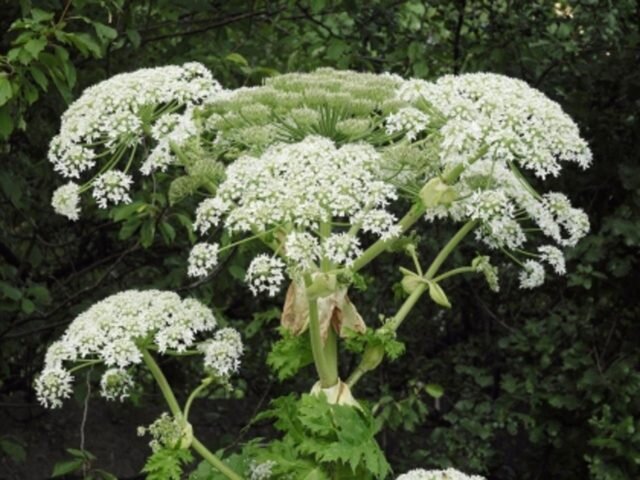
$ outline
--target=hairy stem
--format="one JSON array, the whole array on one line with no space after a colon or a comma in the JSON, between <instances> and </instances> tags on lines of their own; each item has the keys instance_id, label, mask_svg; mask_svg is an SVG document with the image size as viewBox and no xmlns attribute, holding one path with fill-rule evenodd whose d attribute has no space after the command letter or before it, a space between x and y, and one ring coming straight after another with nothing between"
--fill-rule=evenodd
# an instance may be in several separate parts
<instances>
[{"instance_id":1,"label":"hairy stem","mask_svg":"<svg viewBox=\"0 0 640 480\"><path fill-rule=\"evenodd\" d=\"M176 398L166 378L155 360L148 351L148 350L142 347L143 361L149 369L157 383L171 411L172 415L176 418L182 418L182 411ZM204 459L228 478L232 480L244 480L237 474L224 464L216 455L211 452L194 436L191 445Z\"/></svg>"}]
</instances>

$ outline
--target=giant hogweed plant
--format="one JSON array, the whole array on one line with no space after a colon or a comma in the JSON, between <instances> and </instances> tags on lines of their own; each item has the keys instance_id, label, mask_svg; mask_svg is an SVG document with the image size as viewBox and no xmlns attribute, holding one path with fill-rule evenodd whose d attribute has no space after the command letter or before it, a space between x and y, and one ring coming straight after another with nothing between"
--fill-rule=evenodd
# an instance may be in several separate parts
<instances>
[{"instance_id":1,"label":"giant hogweed plant","mask_svg":"<svg viewBox=\"0 0 640 480\"><path fill-rule=\"evenodd\" d=\"M482 274L493 291L499 291L498 268L491 263L490 255L512 263L518 270L520 287L527 290L541 285L547 272L566 273L562 247L573 247L590 227L584 211L574 208L563 193L542 190L547 177L557 177L566 162L588 168L592 156L576 125L557 104L522 81L487 73L446 76L434 82L326 69L307 74L289 74L271 78L260 87L224 90L203 66L193 63L120 74L87 90L64 114L59 135L52 140L48 157L56 170L70 181L53 193L53 209L72 220L78 220L83 196L88 210L131 202L133 190L164 189L174 205L190 196L202 198L193 216L193 229L201 238L189 252L187 275L216 283L213 272L238 244L254 242L263 246L247 266L245 283L254 295L275 296L286 289L280 328L282 339L274 345L268 360L282 379L293 376L312 359L318 376L309 393L275 399L261 418L272 419L282 438L268 443L257 439L226 459L213 454L198 439L188 420L193 400L217 383L229 386L239 367L243 347L239 334L231 328L217 329L212 311L195 299L182 299L172 292L128 291L106 298L75 319L59 341L50 346L35 387L44 406L56 407L71 393L74 372L89 366L105 365L100 392L108 399L125 399L143 367L151 373L163 394L170 411L141 432L151 434L153 453L145 468L151 478L179 478L182 466L192 460L191 448L205 458L192 478L341 478L386 478L392 471L374 438L380 425L364 401L352 393L360 379L387 358L394 360L403 353L401 325L426 293L439 306L450 307L446 281L457 275ZM361 269L399 247L413 260L399 268L399 280L407 296L395 314L379 322L363 318L349 296L349 288L362 285ZM199 355L203 356L203 380L181 405L154 358L158 355ZM419 222L449 222L459 229L437 252L426 252L411 230ZM446 471L411 470L399 479L470 479L452 468ZM453 251L464 241L474 241L479 254L462 265L445 266ZM360 362L346 378L339 377L338 359L341 346L360 356ZM432 255L428 266L419 259Z\"/></svg>"}]
</instances>

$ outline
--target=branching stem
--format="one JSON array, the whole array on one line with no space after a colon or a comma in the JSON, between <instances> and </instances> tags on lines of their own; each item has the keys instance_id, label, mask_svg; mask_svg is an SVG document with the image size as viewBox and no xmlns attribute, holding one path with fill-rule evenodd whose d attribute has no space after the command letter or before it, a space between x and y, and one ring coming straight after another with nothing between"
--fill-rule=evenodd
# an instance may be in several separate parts
<instances>
[{"instance_id":1,"label":"branching stem","mask_svg":"<svg viewBox=\"0 0 640 480\"><path fill-rule=\"evenodd\" d=\"M146 348L142 348L143 359L156 381L171 411L172 415L176 418L182 418L182 411L176 398L166 378L155 360ZM227 477L232 480L244 480L237 474L228 467L214 454L205 447L194 435L191 446L209 463Z\"/></svg>"}]
</instances>

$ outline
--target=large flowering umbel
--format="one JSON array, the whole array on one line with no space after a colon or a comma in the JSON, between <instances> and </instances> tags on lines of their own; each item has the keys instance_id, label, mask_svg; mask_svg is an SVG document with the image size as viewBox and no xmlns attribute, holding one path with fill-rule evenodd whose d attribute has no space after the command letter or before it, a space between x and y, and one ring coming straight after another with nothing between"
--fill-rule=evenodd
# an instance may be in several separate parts
<instances>
[{"instance_id":1,"label":"large flowering umbel","mask_svg":"<svg viewBox=\"0 0 640 480\"><path fill-rule=\"evenodd\" d=\"M530 239L529 231L538 230L561 246L572 247L588 232L589 224L586 214L572 206L566 196L557 192L537 193L522 171L530 171L541 180L559 174L564 164L572 163L586 169L592 161L592 156L576 125L558 104L522 81L495 74L479 73L444 77L433 83L417 80L406 81L397 91L397 97L429 113L438 131L422 142L418 148L434 148L437 161L436 172L452 180L447 186L438 177L430 181L421 192L427 208L427 219L449 218L455 221L475 220L480 223L475 236L490 247L520 252ZM527 257L521 277L522 288L531 288L544 282L544 269L539 262ZM552 246L544 246L535 256L551 264L557 273L564 273L564 261L561 251ZM410 142L417 138L422 124L405 120L406 137ZM395 116L389 116L390 125L399 124Z\"/></svg>"},{"instance_id":2,"label":"large flowering umbel","mask_svg":"<svg viewBox=\"0 0 640 480\"><path fill-rule=\"evenodd\" d=\"M133 382L130 369L142 361L142 348L153 348L164 354L172 351L183 352L196 344L198 335L216 329L216 319L208 308L195 299L182 299L173 292L153 290L140 291L129 290L111 296L97 303L74 319L60 340L53 343L47 351L44 368L35 384L39 401L46 407L58 407L71 393L73 365L104 363L108 368L101 379L101 394L108 399L121 399L127 396ZM242 349L242 343L236 331L227 328L219 331L214 338L218 346L217 351L206 349L204 363L207 368L216 371L216 377L227 377L237 370ZM227 350L220 344L229 343Z\"/></svg>"},{"instance_id":3,"label":"large flowering umbel","mask_svg":"<svg viewBox=\"0 0 640 480\"><path fill-rule=\"evenodd\" d=\"M103 209L108 202L129 202L128 192L131 182L130 175L138 147L145 136L155 140L155 146L140 168L143 174L149 174L158 169L163 170L176 160L170 146L180 145L198 132L192 117L192 107L211 100L221 92L221 88L205 67L197 63L188 63L182 66L170 66L138 70L134 72L120 74L86 89L80 98L73 103L63 115L60 133L51 141L48 156L56 171L64 177L78 181L84 173L95 169L95 179L83 185L67 184L54 194L53 202L55 211L72 219L78 218L78 195L95 185L94 195ZM186 108L181 116L176 113Z\"/></svg>"},{"instance_id":4,"label":"large flowering umbel","mask_svg":"<svg viewBox=\"0 0 640 480\"><path fill-rule=\"evenodd\" d=\"M395 186L380 179L381 156L372 146L364 143L346 144L339 148L329 139L318 136L308 136L301 142L290 144L276 144L257 157L247 155L239 158L227 168L225 180L220 184L215 197L203 201L197 210L195 227L202 233L207 233L211 228L222 224L229 232L258 234L273 232L281 245L278 251L294 272L314 270L321 261L327 261L336 266L350 265L360 252L358 232L363 231L382 238L392 238L398 235L395 217L385 209L396 197ZM249 267L247 277L254 293L265 290L274 295L283 277L280 273L285 265L281 260L257 256ZM191 265L214 265L200 258L204 247L198 247L192 256ZM332 230L337 224L351 227L346 231ZM192 273L201 272L193 268Z\"/></svg>"},{"instance_id":5,"label":"large flowering umbel","mask_svg":"<svg viewBox=\"0 0 640 480\"><path fill-rule=\"evenodd\" d=\"M396 480L487 480L483 477L475 475L468 475L452 468L450 468L443 470L433 470L415 469L398 476Z\"/></svg>"}]
</instances>

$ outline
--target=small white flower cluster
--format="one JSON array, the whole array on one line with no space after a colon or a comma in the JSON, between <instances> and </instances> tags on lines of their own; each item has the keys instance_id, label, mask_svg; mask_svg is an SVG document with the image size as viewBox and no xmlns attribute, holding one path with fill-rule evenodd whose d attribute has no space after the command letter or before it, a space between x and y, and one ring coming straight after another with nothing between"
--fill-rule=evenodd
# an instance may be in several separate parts
<instances>
[{"instance_id":1,"label":"small white flower cluster","mask_svg":"<svg viewBox=\"0 0 640 480\"><path fill-rule=\"evenodd\" d=\"M188 275L194 277L205 277L211 273L218 262L219 247L218 244L212 244L203 242L195 245L190 252L188 263Z\"/></svg>"},{"instance_id":2,"label":"small white flower cluster","mask_svg":"<svg viewBox=\"0 0 640 480\"><path fill-rule=\"evenodd\" d=\"M197 209L195 227L203 235L212 228L221 225L232 233L262 233L277 229L283 245L282 255L293 271L310 270L323 258L337 265L349 265L360 253L360 242L356 231L361 230L383 239L394 238L400 234L395 216L384 209L396 197L395 186L378 179L382 161L379 153L369 144L346 144L338 149L330 139L317 136L308 136L303 141L292 144L275 144L258 157L242 156L227 168L226 178L219 187L215 197L204 200ZM276 293L284 277L282 272L285 265L281 260L263 255L254 259L247 272L247 281L254 293L265 291L272 295ZM206 275L216 263L215 255L204 256L204 248L197 245L191 255L190 274L196 276ZM320 234L321 225L330 225L336 221L353 226L350 232L335 232L324 236Z\"/></svg>"},{"instance_id":3,"label":"small white flower cluster","mask_svg":"<svg viewBox=\"0 0 640 480\"><path fill-rule=\"evenodd\" d=\"M204 355L204 365L213 372L216 378L226 380L233 374L238 372L240 365L240 359L243 353L243 344L240 335L235 329L227 327L217 331L213 339L201 343L198 348Z\"/></svg>"},{"instance_id":4,"label":"small white flower cluster","mask_svg":"<svg viewBox=\"0 0 640 480\"><path fill-rule=\"evenodd\" d=\"M93 195L99 207L103 208L107 208L109 201L115 205L121 203L130 203L131 199L128 193L132 180L131 176L123 172L116 170L110 170L98 176L95 180L94 184Z\"/></svg>"},{"instance_id":5,"label":"small white flower cluster","mask_svg":"<svg viewBox=\"0 0 640 480\"><path fill-rule=\"evenodd\" d=\"M108 400L117 400L122 401L129 396L130 391L134 384L132 376L124 368L111 368L104 372L101 378L100 385L101 396Z\"/></svg>"},{"instance_id":6,"label":"small white flower cluster","mask_svg":"<svg viewBox=\"0 0 640 480\"><path fill-rule=\"evenodd\" d=\"M52 205L56 213L65 216L71 220L78 220L80 211L79 205L80 199L80 188L77 184L70 182L58 188L54 193L52 199Z\"/></svg>"},{"instance_id":7,"label":"small white flower cluster","mask_svg":"<svg viewBox=\"0 0 640 480\"><path fill-rule=\"evenodd\" d=\"M264 254L258 254L252 261L247 270L245 280L253 294L257 295L262 292L266 292L270 296L274 296L278 293L285 278L284 275L285 264L281 259Z\"/></svg>"},{"instance_id":8,"label":"small white flower cluster","mask_svg":"<svg viewBox=\"0 0 640 480\"><path fill-rule=\"evenodd\" d=\"M426 104L442 114L438 155L439 169L446 174L453 171L459 172L450 188L455 201L428 208L427 219L448 217L455 221L475 220L480 223L475 236L492 248L521 249L528 240L526 232L534 223L540 231L561 246L572 247L589 231L589 223L586 214L572 205L564 194L551 192L540 195L529 185L518 167L528 170L541 179L560 174L562 163L571 162L585 168L591 164L592 156L576 125L560 106L522 81L498 75L481 73L442 77L434 83L417 80L406 81L397 91L398 98L420 107ZM521 288L532 288L544 283L544 269L538 261L528 260L522 264L524 269L520 276ZM558 274L565 273L563 253L554 246L544 246L539 252L539 258L550 264Z\"/></svg>"},{"instance_id":9,"label":"small white flower cluster","mask_svg":"<svg viewBox=\"0 0 640 480\"><path fill-rule=\"evenodd\" d=\"M249 480L268 480L272 477L273 473L273 468L277 465L275 461L270 460L260 463L252 462L249 467Z\"/></svg>"},{"instance_id":10,"label":"small white flower cluster","mask_svg":"<svg viewBox=\"0 0 640 480\"><path fill-rule=\"evenodd\" d=\"M139 169L143 175L149 175L156 171L166 171L168 167L176 162L176 157L172 151L172 147L182 147L187 141L198 133L198 128L193 118L194 110L189 106L184 113L180 114L171 113L161 116L154 125L151 132L152 136L157 143Z\"/></svg>"},{"instance_id":11,"label":"small white flower cluster","mask_svg":"<svg viewBox=\"0 0 640 480\"><path fill-rule=\"evenodd\" d=\"M223 90L205 67L197 63L188 63L182 66L169 66L144 69L117 75L86 89L80 97L63 114L60 132L50 143L48 158L58 173L67 178L80 179L82 174L96 166L101 168L101 175L87 185L94 184L94 195L100 207L106 208L108 202L127 202L131 178L127 175L137 146L145 134L147 124L157 120L151 129L152 136L158 143L141 168L142 172L148 174L157 169L163 169L174 160L169 148L171 143L180 144L196 133L191 107L214 99ZM55 211L73 220L77 219L80 187L71 183L56 190L52 201ZM111 171L117 164L129 158L123 172ZM181 115L172 113L185 107L186 111ZM108 190L117 179L117 190ZM128 150L132 150L130 155L124 153Z\"/></svg>"},{"instance_id":12,"label":"small white flower cluster","mask_svg":"<svg viewBox=\"0 0 640 480\"><path fill-rule=\"evenodd\" d=\"M449 468L445 470L433 470L415 469L398 476L396 480L487 480L483 477L474 475L467 475L459 471L452 468Z\"/></svg>"},{"instance_id":13,"label":"small white flower cluster","mask_svg":"<svg viewBox=\"0 0 640 480\"><path fill-rule=\"evenodd\" d=\"M161 354L171 350L182 352L195 344L197 334L214 330L216 321L210 309L194 299L182 299L173 292L153 290L141 291L129 290L111 296L97 303L74 319L61 338L50 346L45 357L44 369L35 383L38 399L46 407L59 407L64 399L70 396L72 379L71 372L64 365L85 361L101 361L109 368L103 375L101 382L101 394L108 399L121 399L127 396L133 381L127 369L141 362L142 358L140 343L153 344ZM214 338L222 357L216 360L216 352L207 351L205 363L209 367L227 362L232 357L231 365L237 367L242 350L242 343L238 334L223 328ZM223 353L220 345L225 342L229 343L228 350Z\"/></svg>"},{"instance_id":14,"label":"small white flower cluster","mask_svg":"<svg viewBox=\"0 0 640 480\"><path fill-rule=\"evenodd\" d=\"M419 134L426 130L430 121L430 116L414 107L406 107L401 109L397 112L393 113L386 117L385 121L387 134L391 135L398 132L404 132L407 139L411 141L415 140Z\"/></svg>"}]
</instances>

